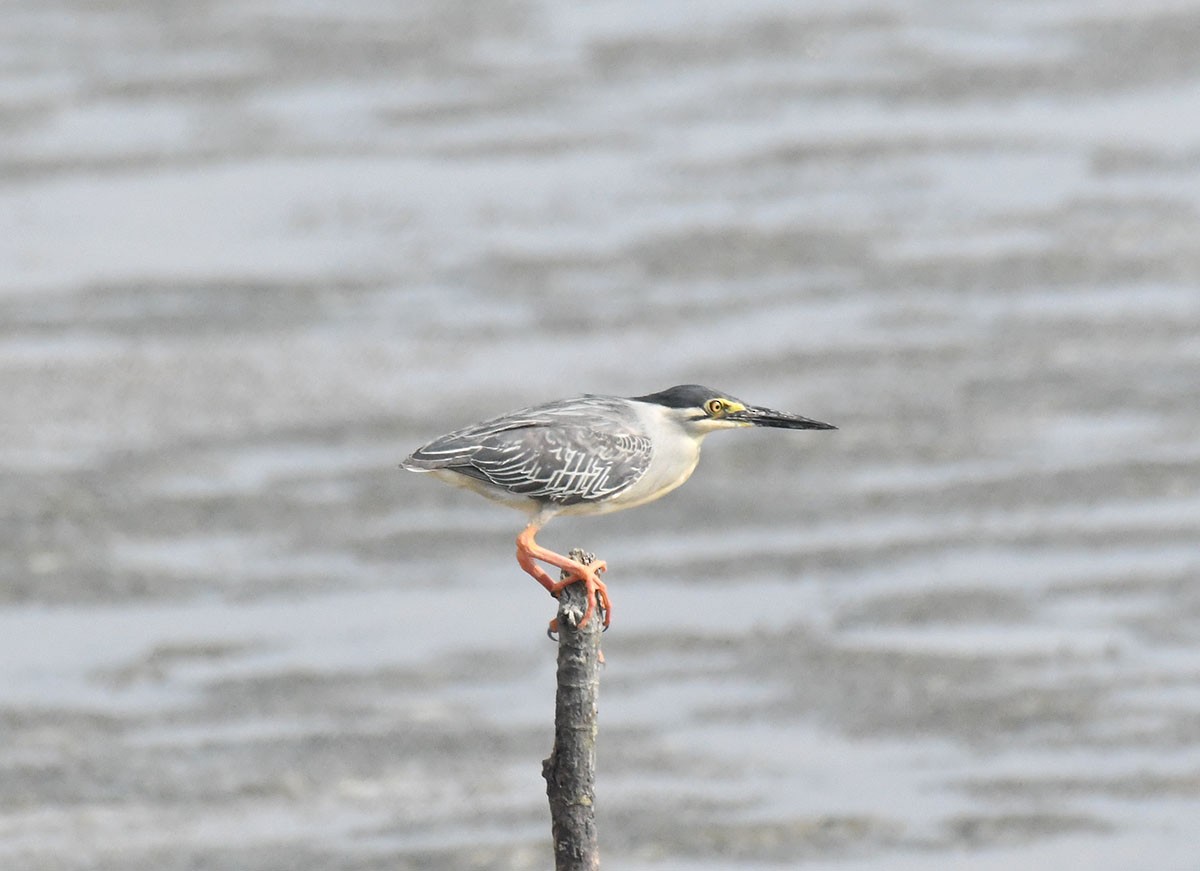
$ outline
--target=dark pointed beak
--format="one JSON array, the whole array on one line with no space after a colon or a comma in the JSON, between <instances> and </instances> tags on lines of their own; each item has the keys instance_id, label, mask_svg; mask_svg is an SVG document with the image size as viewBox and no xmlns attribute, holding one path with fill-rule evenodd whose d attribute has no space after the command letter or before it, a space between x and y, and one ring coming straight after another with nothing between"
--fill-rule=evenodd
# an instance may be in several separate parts
<instances>
[{"instance_id":1,"label":"dark pointed beak","mask_svg":"<svg viewBox=\"0 0 1200 871\"><path fill-rule=\"evenodd\" d=\"M751 407L747 406L744 410L728 414L728 419L745 422L755 426L792 429L836 430L836 426L807 418L797 415L765 408Z\"/></svg>"}]
</instances>

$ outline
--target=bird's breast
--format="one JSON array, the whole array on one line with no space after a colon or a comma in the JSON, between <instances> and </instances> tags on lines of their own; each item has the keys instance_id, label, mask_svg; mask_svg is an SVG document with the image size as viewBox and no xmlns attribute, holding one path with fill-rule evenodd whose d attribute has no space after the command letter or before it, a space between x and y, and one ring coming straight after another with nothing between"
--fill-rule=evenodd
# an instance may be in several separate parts
<instances>
[{"instance_id":1,"label":"bird's breast","mask_svg":"<svg viewBox=\"0 0 1200 871\"><path fill-rule=\"evenodd\" d=\"M683 484L692 474L700 458L700 442L690 436L673 434L665 438L660 435L655 438L651 461L643 476L632 486L605 504L604 511L613 511L638 506L660 498Z\"/></svg>"}]
</instances>

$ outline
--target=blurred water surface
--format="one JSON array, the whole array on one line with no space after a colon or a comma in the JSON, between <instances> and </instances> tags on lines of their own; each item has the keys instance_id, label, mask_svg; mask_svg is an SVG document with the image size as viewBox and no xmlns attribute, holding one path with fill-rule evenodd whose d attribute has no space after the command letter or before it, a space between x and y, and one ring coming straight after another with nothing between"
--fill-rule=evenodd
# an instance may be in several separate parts
<instances>
[{"instance_id":1,"label":"blurred water surface","mask_svg":"<svg viewBox=\"0 0 1200 871\"><path fill-rule=\"evenodd\" d=\"M410 448L463 422L583 391L637 394L695 381L841 425L839 432L716 435L688 488L636 513L554 523L542 541L561 550L581 544L608 559L616 612L602 689L599 817L606 860L619 868L1194 869L1200 865L1200 414L1200 8L1195 3L669 2L81 2L9 0L0 34L0 858L4 869L544 869L551 860L540 761L550 748L554 649L541 635L553 605L510 557L520 516L395 468Z\"/></svg>"}]
</instances>

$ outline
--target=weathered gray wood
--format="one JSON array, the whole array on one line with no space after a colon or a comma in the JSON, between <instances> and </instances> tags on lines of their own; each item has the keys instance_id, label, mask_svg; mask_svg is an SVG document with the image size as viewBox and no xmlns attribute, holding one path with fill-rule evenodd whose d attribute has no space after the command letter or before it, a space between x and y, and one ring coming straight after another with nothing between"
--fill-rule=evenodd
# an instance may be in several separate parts
<instances>
[{"instance_id":1,"label":"weathered gray wood","mask_svg":"<svg viewBox=\"0 0 1200 871\"><path fill-rule=\"evenodd\" d=\"M594 871L600 867L597 835L594 813L594 794L599 676L601 662L600 643L604 614L598 606L585 627L576 628L586 608L586 595L583 583L564 588L560 593L557 619L559 640L554 745L551 755L542 763L551 812L556 871ZM595 560L595 555L576 549L568 555L573 559L588 565Z\"/></svg>"}]
</instances>

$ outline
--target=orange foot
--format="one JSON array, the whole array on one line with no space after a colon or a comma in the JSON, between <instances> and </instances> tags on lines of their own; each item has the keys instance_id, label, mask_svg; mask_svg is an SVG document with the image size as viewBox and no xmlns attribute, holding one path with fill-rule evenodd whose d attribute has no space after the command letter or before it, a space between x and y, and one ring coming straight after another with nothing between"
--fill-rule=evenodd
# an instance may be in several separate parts
<instances>
[{"instance_id":1,"label":"orange foot","mask_svg":"<svg viewBox=\"0 0 1200 871\"><path fill-rule=\"evenodd\" d=\"M517 560L523 569L545 587L556 599L563 588L572 584L582 582L586 585L587 607L578 627L584 627L594 612L598 596L604 615L604 629L610 626L612 607L606 585L599 579L599 574L606 571L606 564L603 560L586 565L540 546L533 540L538 528L531 524L517 538ZM534 560L547 563L566 572L568 576L566 580L555 582ZM551 631L557 631L556 621L551 622Z\"/></svg>"},{"instance_id":2,"label":"orange foot","mask_svg":"<svg viewBox=\"0 0 1200 871\"><path fill-rule=\"evenodd\" d=\"M598 600L603 613L605 630L610 626L612 608L606 585L600 580L599 575L607 569L605 561L598 561L587 565L575 563L570 567L564 567L567 572L575 575L552 585L549 592L556 597L566 587L579 582L584 582L587 606L584 614L578 625L580 629L585 626L594 612Z\"/></svg>"}]
</instances>

